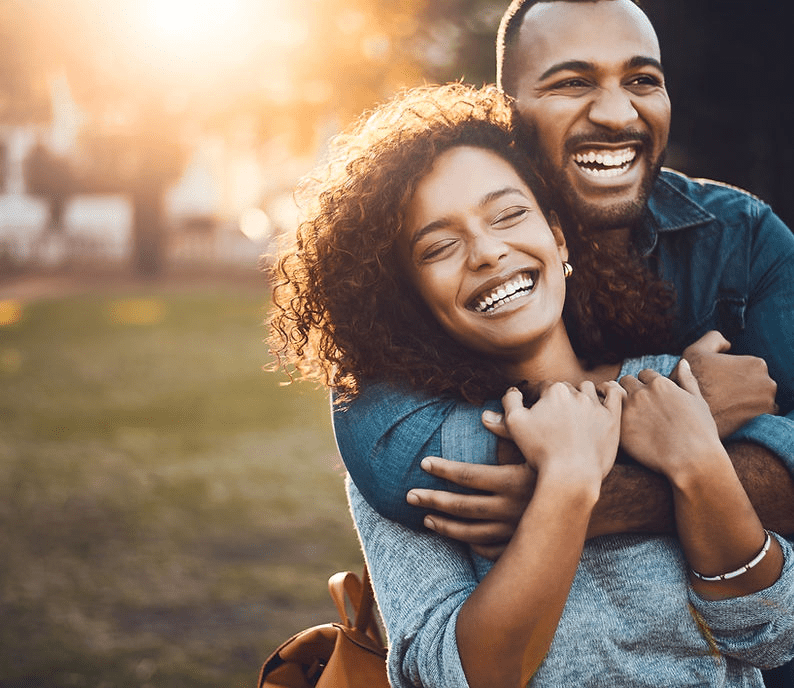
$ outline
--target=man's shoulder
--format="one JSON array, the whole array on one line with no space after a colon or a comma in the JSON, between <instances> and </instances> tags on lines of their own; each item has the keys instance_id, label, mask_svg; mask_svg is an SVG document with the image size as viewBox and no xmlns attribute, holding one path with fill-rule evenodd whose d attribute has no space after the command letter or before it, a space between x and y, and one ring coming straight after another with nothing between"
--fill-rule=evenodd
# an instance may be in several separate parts
<instances>
[{"instance_id":1,"label":"man's shoulder","mask_svg":"<svg viewBox=\"0 0 794 688\"><path fill-rule=\"evenodd\" d=\"M708 233L717 229L729 227L746 229L757 225L760 219L770 212L769 206L750 193L737 187L710 179L694 178L673 170L665 168L660 172L648 201L648 207L655 231L661 234L678 233L683 230L694 231L699 235L704 231Z\"/></svg>"},{"instance_id":2,"label":"man's shoulder","mask_svg":"<svg viewBox=\"0 0 794 688\"><path fill-rule=\"evenodd\" d=\"M673 193L682 195L703 208L712 212L725 204L741 204L752 206L764 203L759 197L746 190L728 183L712 179L692 177L678 171L668 168L662 168L653 191L653 196L666 195Z\"/></svg>"}]
</instances>

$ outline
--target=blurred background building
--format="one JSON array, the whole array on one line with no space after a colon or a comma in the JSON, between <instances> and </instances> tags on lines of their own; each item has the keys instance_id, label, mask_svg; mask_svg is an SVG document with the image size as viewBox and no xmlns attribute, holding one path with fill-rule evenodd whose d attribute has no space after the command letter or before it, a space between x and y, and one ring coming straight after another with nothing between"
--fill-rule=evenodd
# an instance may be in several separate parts
<instances>
[{"instance_id":1,"label":"blurred background building","mask_svg":"<svg viewBox=\"0 0 794 688\"><path fill-rule=\"evenodd\" d=\"M290 195L297 181L321 157L326 140L359 113L402 88L428 82L461 79L478 85L494 80L494 35L506 0L310 0L300 3L253 0L14 0L0 3L0 41L4 57L0 65L0 274L33 269L73 269L89 266L153 277L175 267L251 269L276 235L294 226L297 215ZM789 225L794 219L794 202L789 191L794 180L793 103L786 85L791 59L785 39L785 4L762 0L757 3L644 0L660 35L674 114L668 164L696 176L708 176L745 187L770 202Z\"/></svg>"}]
</instances>

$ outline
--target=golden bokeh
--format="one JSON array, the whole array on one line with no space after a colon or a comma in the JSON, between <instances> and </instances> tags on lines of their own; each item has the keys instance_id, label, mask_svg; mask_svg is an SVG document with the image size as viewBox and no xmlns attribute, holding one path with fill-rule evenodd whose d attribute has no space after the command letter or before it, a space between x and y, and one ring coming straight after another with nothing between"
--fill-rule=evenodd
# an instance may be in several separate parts
<instances>
[{"instance_id":1,"label":"golden bokeh","mask_svg":"<svg viewBox=\"0 0 794 688\"><path fill-rule=\"evenodd\" d=\"M4 300L0 300L0 327L10 327L20 322L22 318L23 312L22 304L18 300L12 299L8 299Z\"/></svg>"},{"instance_id":2,"label":"golden bokeh","mask_svg":"<svg viewBox=\"0 0 794 688\"><path fill-rule=\"evenodd\" d=\"M109 321L115 324L141 326L156 324L162 322L166 314L166 309L164 303L158 299L137 298L133 299L124 299L112 301L107 308L107 314Z\"/></svg>"}]
</instances>

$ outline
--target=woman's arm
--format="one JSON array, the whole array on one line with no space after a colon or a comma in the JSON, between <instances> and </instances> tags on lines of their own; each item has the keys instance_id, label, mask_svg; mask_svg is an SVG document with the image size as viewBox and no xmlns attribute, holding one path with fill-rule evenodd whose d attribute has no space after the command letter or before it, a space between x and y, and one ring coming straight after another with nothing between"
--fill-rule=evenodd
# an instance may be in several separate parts
<instances>
[{"instance_id":1,"label":"woman's arm","mask_svg":"<svg viewBox=\"0 0 794 688\"><path fill-rule=\"evenodd\" d=\"M525 409L519 390L510 389L503 399L506 423L521 450L538 471L535 493L519 523L517 531L504 553L464 604L457 619L457 641L465 674L471 688L525 685L541 663L555 634L584 546L590 515L599 495L601 482L612 466L617 448L622 390L613 383L606 385L606 396L602 405L592 383L584 383L579 391L563 382L547 387L533 408Z\"/></svg>"},{"instance_id":2,"label":"woman's arm","mask_svg":"<svg viewBox=\"0 0 794 688\"><path fill-rule=\"evenodd\" d=\"M767 588L779 578L783 564L782 551L776 539L771 539L768 549L752 568L727 579L703 580L739 570L759 555L767 540L766 534L720 440L716 425L687 363L683 362L679 368L679 385L653 371L643 370L637 377L627 376L620 381L628 393L624 409L621 441L629 453L646 466L663 474L671 483L677 532L683 551L692 570L702 575L691 575L692 587L700 595L708 599L725 599L749 594Z\"/></svg>"}]
</instances>

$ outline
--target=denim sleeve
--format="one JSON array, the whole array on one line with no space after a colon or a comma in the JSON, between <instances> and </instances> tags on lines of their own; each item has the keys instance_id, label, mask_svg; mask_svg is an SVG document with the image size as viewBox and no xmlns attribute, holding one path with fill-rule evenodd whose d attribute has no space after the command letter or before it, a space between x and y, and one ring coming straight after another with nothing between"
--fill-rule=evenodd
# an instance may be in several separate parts
<instances>
[{"instance_id":1,"label":"denim sleeve","mask_svg":"<svg viewBox=\"0 0 794 688\"><path fill-rule=\"evenodd\" d=\"M477 585L477 577L471 559L461 544L431 533L417 533L381 516L365 501L355 485L347 481L349 503L370 572L377 602L385 625L388 641L387 665L390 683L393 688L407 688L420 685L429 688L468 687L457 647L456 624L459 611Z\"/></svg>"},{"instance_id":2,"label":"denim sleeve","mask_svg":"<svg viewBox=\"0 0 794 688\"><path fill-rule=\"evenodd\" d=\"M781 575L773 585L758 592L740 597L714 601L702 598L690 588L690 600L711 634L712 639L720 652L762 668L768 668L782 665L789 659L791 650L794 645L794 562L792 558L792 546L780 537L773 534L778 540L784 553L784 565Z\"/></svg>"},{"instance_id":3,"label":"denim sleeve","mask_svg":"<svg viewBox=\"0 0 794 688\"><path fill-rule=\"evenodd\" d=\"M765 204L758 202L754 207L754 216L757 220L750 249L749 294L744 315L744 329L732 342L732 352L751 354L763 358L767 363L770 375L778 384L777 400L782 416L760 416L735 433L730 439L750 441L766 447L782 459L790 472L794 475L794 234Z\"/></svg>"},{"instance_id":4,"label":"denim sleeve","mask_svg":"<svg viewBox=\"0 0 794 688\"><path fill-rule=\"evenodd\" d=\"M440 456L454 460L466 460L460 454L462 446L476 463L495 462L496 450L496 437L486 430L480 419L482 409L450 398L432 398L419 393L381 383L366 384L357 398L343 405L333 405L333 423L338 449L353 482L369 504L382 515L415 530L423 530L422 521L429 511L406 503L406 494L412 487L465 492L463 488L430 475L421 469L420 462L426 456ZM487 404L487 408L498 408L493 404Z\"/></svg>"}]
</instances>

